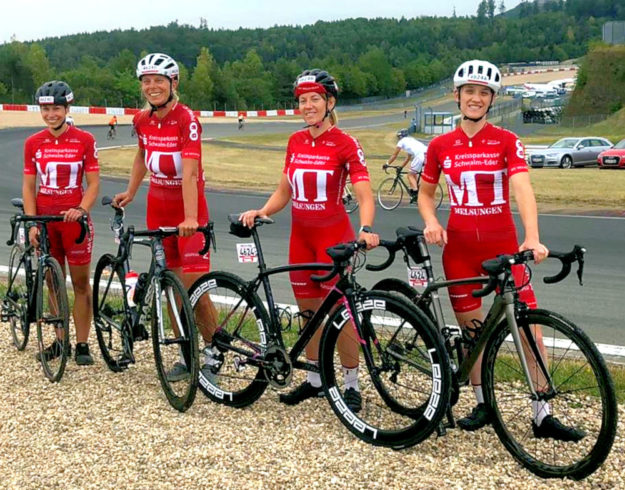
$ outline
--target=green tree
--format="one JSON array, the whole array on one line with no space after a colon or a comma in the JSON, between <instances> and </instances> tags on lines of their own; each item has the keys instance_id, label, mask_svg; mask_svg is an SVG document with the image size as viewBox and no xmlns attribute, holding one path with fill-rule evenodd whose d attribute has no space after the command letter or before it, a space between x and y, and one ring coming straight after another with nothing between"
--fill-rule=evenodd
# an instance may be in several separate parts
<instances>
[{"instance_id":1,"label":"green tree","mask_svg":"<svg viewBox=\"0 0 625 490\"><path fill-rule=\"evenodd\" d=\"M211 105L213 97L214 84L210 74L213 69L215 62L208 48L202 47L196 60L196 64L189 82L189 87L186 92L189 104L195 109L208 109Z\"/></svg>"},{"instance_id":2,"label":"green tree","mask_svg":"<svg viewBox=\"0 0 625 490\"><path fill-rule=\"evenodd\" d=\"M43 48L39 44L35 43L30 45L26 59L25 64L32 75L33 87L39 87L45 82L53 78L49 61Z\"/></svg>"}]
</instances>

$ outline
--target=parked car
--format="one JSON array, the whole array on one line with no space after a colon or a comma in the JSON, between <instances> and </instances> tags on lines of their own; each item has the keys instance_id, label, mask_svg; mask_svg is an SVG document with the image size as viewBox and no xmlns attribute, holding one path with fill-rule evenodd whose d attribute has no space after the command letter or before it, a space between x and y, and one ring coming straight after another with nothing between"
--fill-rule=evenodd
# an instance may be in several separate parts
<instances>
[{"instance_id":1,"label":"parked car","mask_svg":"<svg viewBox=\"0 0 625 490\"><path fill-rule=\"evenodd\" d=\"M625 139L622 139L611 149L604 151L600 153L597 160L600 168L616 168L625 169Z\"/></svg>"},{"instance_id":2,"label":"parked car","mask_svg":"<svg viewBox=\"0 0 625 490\"><path fill-rule=\"evenodd\" d=\"M534 152L530 157L530 164L533 168L537 168L551 166L563 168L569 168L588 165L595 165L599 154L603 151L610 149L613 145L609 140L599 137L588 137L578 138L577 137L560 139L546 149Z\"/></svg>"}]
</instances>

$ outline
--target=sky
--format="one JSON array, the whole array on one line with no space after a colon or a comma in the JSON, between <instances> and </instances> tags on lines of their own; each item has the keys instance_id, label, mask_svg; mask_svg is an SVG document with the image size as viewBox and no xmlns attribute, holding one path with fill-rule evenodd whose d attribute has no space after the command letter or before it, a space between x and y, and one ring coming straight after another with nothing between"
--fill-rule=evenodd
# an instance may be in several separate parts
<instances>
[{"instance_id":1,"label":"sky","mask_svg":"<svg viewBox=\"0 0 625 490\"><path fill-rule=\"evenodd\" d=\"M451 16L455 10L457 16L476 15L480 0L391 0L387 2L379 0L159 0L66 0L57 3L47 0L13 0L3 3L0 36L0 44L10 41L14 35L18 41L32 41L44 38L85 32L106 31L131 28L140 29L158 25L165 25L173 21L199 27L201 17L205 19L210 28L236 29L240 27L270 27L276 25L298 25L311 24L319 20L327 21L358 17L374 18L378 17L409 18L424 16ZM521 0L504 0L505 8L509 9L519 4ZM501 0L495 0L498 7Z\"/></svg>"}]
</instances>

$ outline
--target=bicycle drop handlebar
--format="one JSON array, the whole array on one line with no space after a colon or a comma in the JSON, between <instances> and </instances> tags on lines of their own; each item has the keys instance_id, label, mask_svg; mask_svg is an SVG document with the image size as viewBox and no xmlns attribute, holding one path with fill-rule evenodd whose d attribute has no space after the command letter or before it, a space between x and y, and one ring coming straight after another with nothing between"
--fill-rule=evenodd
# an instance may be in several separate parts
<instances>
[{"instance_id":1,"label":"bicycle drop handlebar","mask_svg":"<svg viewBox=\"0 0 625 490\"><path fill-rule=\"evenodd\" d=\"M357 251L366 249L366 243L363 241L354 241L333 246L326 249L327 254L333 259L333 268L327 275L316 275L314 274L310 276L313 281L320 282L328 281L334 277L347 267L350 259L354 256Z\"/></svg>"},{"instance_id":2,"label":"bicycle drop handlebar","mask_svg":"<svg viewBox=\"0 0 625 490\"><path fill-rule=\"evenodd\" d=\"M134 226L130 226L121 239L128 242L133 236L146 237L158 237L163 238L169 236L178 235L178 227L161 227L151 230L135 230ZM125 212L123 207L118 207L113 204L113 199L109 196L104 196L101 201L102 205L112 207L115 213L112 223L112 229L122 230ZM196 231L203 233L205 240L204 247L197 254L202 255L207 254L212 242L214 251L216 248L216 243L214 233L214 227L213 222L209 222L206 226L199 226Z\"/></svg>"},{"instance_id":3,"label":"bicycle drop handlebar","mask_svg":"<svg viewBox=\"0 0 625 490\"><path fill-rule=\"evenodd\" d=\"M501 255L496 258L487 260L482 263L482 268L489 274L489 280L485 287L481 289L471 292L474 297L482 297L488 295L498 287L500 282L498 276L503 273L510 273L512 265L517 265L524 264L534 259L533 250L527 250L511 255ZM580 285L583 285L582 279L583 275L584 257L586 249L577 244L570 252L564 252L550 251L548 257L559 259L563 267L558 273L553 276L546 277L542 280L549 285L560 281L567 277L571 270L572 263L577 262L578 266L577 274Z\"/></svg>"},{"instance_id":4,"label":"bicycle drop handlebar","mask_svg":"<svg viewBox=\"0 0 625 490\"><path fill-rule=\"evenodd\" d=\"M65 220L63 215L16 215L11 217L10 221L11 229L11 238L6 242L8 246L12 246L14 244L15 228L18 222L25 222L40 223L42 224L52 222L63 222ZM81 225L81 231L79 236L75 241L76 245L83 242L85 238L90 232L88 225L88 215L83 215L77 222Z\"/></svg>"}]
</instances>

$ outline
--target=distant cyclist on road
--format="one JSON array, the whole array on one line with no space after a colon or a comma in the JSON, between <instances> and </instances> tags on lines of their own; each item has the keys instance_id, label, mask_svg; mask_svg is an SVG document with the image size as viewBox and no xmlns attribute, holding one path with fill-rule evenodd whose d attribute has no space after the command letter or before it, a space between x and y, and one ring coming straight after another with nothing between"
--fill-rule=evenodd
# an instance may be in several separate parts
<instances>
[{"instance_id":1,"label":"distant cyclist on road","mask_svg":"<svg viewBox=\"0 0 625 490\"><path fill-rule=\"evenodd\" d=\"M117 116L113 115L108 124L109 128L109 132L108 133L110 136L109 140L110 139L114 138L116 135L116 128L118 123Z\"/></svg>"},{"instance_id":2,"label":"distant cyclist on road","mask_svg":"<svg viewBox=\"0 0 625 490\"><path fill-rule=\"evenodd\" d=\"M65 121L68 126L74 126L75 124L74 120L70 114L67 114Z\"/></svg>"},{"instance_id":3,"label":"distant cyclist on road","mask_svg":"<svg viewBox=\"0 0 625 490\"><path fill-rule=\"evenodd\" d=\"M418 176L424 164L427 146L416 139L409 136L407 129L403 129L397 132L398 141L395 150L385 165L390 165L394 162L401 151L404 151L407 155L400 168L404 168L410 162L410 169L408 175L408 179L410 187L411 203L416 201L418 193Z\"/></svg>"},{"instance_id":4,"label":"distant cyclist on road","mask_svg":"<svg viewBox=\"0 0 625 490\"><path fill-rule=\"evenodd\" d=\"M238 117L238 129L241 130L243 129L244 123L245 122L243 114L239 114Z\"/></svg>"}]
</instances>

